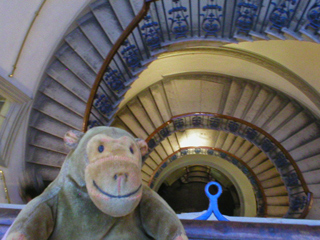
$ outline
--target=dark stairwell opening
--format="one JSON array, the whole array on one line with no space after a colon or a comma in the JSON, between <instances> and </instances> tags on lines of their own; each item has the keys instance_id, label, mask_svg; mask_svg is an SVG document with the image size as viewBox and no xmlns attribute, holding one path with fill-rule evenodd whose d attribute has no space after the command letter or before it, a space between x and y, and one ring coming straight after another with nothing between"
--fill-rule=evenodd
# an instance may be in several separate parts
<instances>
[{"instance_id":1,"label":"dark stairwell opening","mask_svg":"<svg viewBox=\"0 0 320 240\"><path fill-rule=\"evenodd\" d=\"M209 203L208 197L206 195L204 190L207 183L211 181L216 181L220 183L223 189L222 193L218 200L219 209L222 214L230 216L238 216L240 207L238 194L234 186L220 171L211 168L207 166L193 165L178 170L172 173L160 187L158 193L171 207L177 214L182 213L197 212L201 212L208 209ZM218 190L213 188L209 188L210 194L215 194Z\"/></svg>"}]
</instances>

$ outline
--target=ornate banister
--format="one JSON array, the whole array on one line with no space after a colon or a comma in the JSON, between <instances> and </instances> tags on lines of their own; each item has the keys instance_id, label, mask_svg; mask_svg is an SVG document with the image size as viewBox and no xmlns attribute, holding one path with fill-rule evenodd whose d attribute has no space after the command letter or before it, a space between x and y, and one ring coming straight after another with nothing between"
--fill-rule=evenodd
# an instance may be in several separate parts
<instances>
[{"instance_id":1,"label":"ornate banister","mask_svg":"<svg viewBox=\"0 0 320 240\"><path fill-rule=\"evenodd\" d=\"M91 92L89 98L87 102L84 118L83 127L83 132L87 131L90 114L93 106L94 99L100 85L103 76L107 70L112 60L121 46L132 32L138 25L142 19L146 16L150 7L150 4L157 0L145 0L142 8L138 14L131 22L122 33L111 49L103 63L92 87Z\"/></svg>"},{"instance_id":2,"label":"ornate banister","mask_svg":"<svg viewBox=\"0 0 320 240\"><path fill-rule=\"evenodd\" d=\"M148 184L152 189L155 179L155 175L160 173L164 169L162 166L170 160L170 159L177 158L178 153L186 152L187 155L189 149L190 150L197 149L206 150L207 154L210 151L208 155L212 155L216 152L222 154L218 157L222 157L221 155L229 156L232 159L236 159L237 165L231 161L231 163L237 166L247 177L250 181L255 192L257 204L257 216L262 217L267 217L267 202L265 193L261 183L257 176L249 166L249 165L242 160L236 156L228 152L218 148L214 148L205 146L198 146L196 147L187 147L181 148L171 154L163 160L153 172L149 180ZM200 152L196 154L204 154ZM192 155L192 153L189 154Z\"/></svg>"},{"instance_id":3,"label":"ornate banister","mask_svg":"<svg viewBox=\"0 0 320 240\"><path fill-rule=\"evenodd\" d=\"M267 132L251 123L241 119L230 116L222 115L223 114L209 113L195 112L175 116L156 129L147 139L150 148L152 149L157 145L157 141L161 141L161 138L169 136L174 132L183 129L190 129L203 128L228 131L237 135L244 135L246 139L259 147L267 156L271 151L269 148L275 146L272 150L277 155L272 157L277 159L276 160L272 159L269 155L269 159L274 161L273 162L277 168L281 177L284 181L285 185L288 190L290 196L292 196L293 205L298 204L300 200L304 206L304 210L299 214L299 218L304 218L308 213L312 205L313 199L313 195L310 191L298 166L292 157L284 147L273 137ZM191 123L187 126L180 128L175 124L180 124L179 121L183 124L182 120L188 117L206 117L214 119L220 119L227 121L225 126L220 126L221 122L218 120L210 127L203 124L199 124L199 122ZM276 164L278 155L283 157L288 160L289 164L284 164L287 167L291 165L297 178L300 182L300 184L294 179L289 179L293 175L287 176L289 173L283 174L278 170L283 168L282 162L278 167ZM301 187L305 196L303 200L294 198L295 195L301 193L291 193L289 190L297 187ZM251 140L247 130L253 130L254 137ZM257 133L262 134L258 142L254 142L257 137ZM241 126L245 126L245 128L241 130ZM289 178L286 183L286 177ZM171 126L170 130L167 128ZM164 131L166 134L162 135ZM304 205L303 202L307 203Z\"/></svg>"}]
</instances>

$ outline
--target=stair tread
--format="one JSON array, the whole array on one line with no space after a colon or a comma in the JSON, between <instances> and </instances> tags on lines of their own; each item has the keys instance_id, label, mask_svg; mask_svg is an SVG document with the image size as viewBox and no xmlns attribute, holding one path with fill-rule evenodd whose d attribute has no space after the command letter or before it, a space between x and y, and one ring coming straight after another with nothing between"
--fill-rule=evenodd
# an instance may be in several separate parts
<instances>
[{"instance_id":1,"label":"stair tread","mask_svg":"<svg viewBox=\"0 0 320 240\"><path fill-rule=\"evenodd\" d=\"M297 161L297 164L301 172L305 172L315 170L320 169L320 161L317 160L320 159L320 155L316 155L309 158L304 159L300 161Z\"/></svg>"},{"instance_id":2,"label":"stair tread","mask_svg":"<svg viewBox=\"0 0 320 240\"><path fill-rule=\"evenodd\" d=\"M232 81L227 99L223 112L224 115L227 115L232 116L235 110L241 96L241 94L240 94L243 89L245 85L243 82L237 81Z\"/></svg>"},{"instance_id":3,"label":"stair tread","mask_svg":"<svg viewBox=\"0 0 320 240\"><path fill-rule=\"evenodd\" d=\"M252 122L259 116L257 116L261 111L261 109L264 109L268 102L271 96L272 98L272 93L270 90L266 90L268 89L262 87L256 96L253 100L252 104L248 110L248 111L245 116L244 120L248 122Z\"/></svg>"},{"instance_id":4,"label":"stair tread","mask_svg":"<svg viewBox=\"0 0 320 240\"><path fill-rule=\"evenodd\" d=\"M268 179L273 178L279 175L278 170L277 172L276 168L272 168L262 173L257 176L260 181L264 181Z\"/></svg>"},{"instance_id":5,"label":"stair tread","mask_svg":"<svg viewBox=\"0 0 320 240\"><path fill-rule=\"evenodd\" d=\"M318 124L318 123L315 122L302 129L298 132L283 142L282 141L282 146L283 146L289 151L305 144L306 143L307 143L314 139L320 135L320 128Z\"/></svg>"},{"instance_id":6,"label":"stair tread","mask_svg":"<svg viewBox=\"0 0 320 240\"><path fill-rule=\"evenodd\" d=\"M316 155L320 154L320 149L314 146L320 146L320 138L317 138L301 146L300 146L289 152L291 155L296 161L311 157L315 155Z\"/></svg>"},{"instance_id":7,"label":"stair tread","mask_svg":"<svg viewBox=\"0 0 320 240\"><path fill-rule=\"evenodd\" d=\"M46 133L37 131L38 130L33 130L32 132L31 130L31 135L33 135L33 136L29 144L47 149L49 149L62 153L66 154L70 151L65 147L63 140L62 139Z\"/></svg>"},{"instance_id":8,"label":"stair tread","mask_svg":"<svg viewBox=\"0 0 320 240\"><path fill-rule=\"evenodd\" d=\"M26 162L34 163L40 165L44 165L52 167L61 167L66 157L66 154L64 154L48 150L31 146L30 145L31 150L33 153L32 160L31 158Z\"/></svg>"},{"instance_id":9,"label":"stair tread","mask_svg":"<svg viewBox=\"0 0 320 240\"><path fill-rule=\"evenodd\" d=\"M85 17L78 20L79 26L84 33L91 42L95 47L102 57L105 58L111 49L112 45L105 33L98 22L97 21L94 16L93 13L89 12Z\"/></svg>"},{"instance_id":10,"label":"stair tread","mask_svg":"<svg viewBox=\"0 0 320 240\"><path fill-rule=\"evenodd\" d=\"M133 9L132 9L128 0L109 0L110 4L111 4L115 14L117 15L117 18L121 24L122 28L124 29L128 26L135 16Z\"/></svg>"},{"instance_id":11,"label":"stair tread","mask_svg":"<svg viewBox=\"0 0 320 240\"><path fill-rule=\"evenodd\" d=\"M58 61L54 61L53 63L47 71L47 74L58 82L69 90L73 92L82 99L86 101L89 97L90 93L90 88L85 84L75 75L70 71L62 64Z\"/></svg>"},{"instance_id":12,"label":"stair tread","mask_svg":"<svg viewBox=\"0 0 320 240\"><path fill-rule=\"evenodd\" d=\"M284 185L284 184L280 176L278 176L264 181L262 182L261 183L261 184L265 189L279 186Z\"/></svg>"},{"instance_id":13,"label":"stair tread","mask_svg":"<svg viewBox=\"0 0 320 240\"><path fill-rule=\"evenodd\" d=\"M91 43L78 27L74 30L69 34L65 37L65 40L80 57L94 70L96 74L98 73L103 63L103 59Z\"/></svg>"},{"instance_id":14,"label":"stair tread","mask_svg":"<svg viewBox=\"0 0 320 240\"><path fill-rule=\"evenodd\" d=\"M304 111L302 111L290 120L273 134L273 137L279 141L280 142L282 142L288 138L292 137L292 135L300 131L306 127L312 120L312 118Z\"/></svg>"},{"instance_id":15,"label":"stair tread","mask_svg":"<svg viewBox=\"0 0 320 240\"><path fill-rule=\"evenodd\" d=\"M65 65L67 69L71 71L89 87L91 87L93 84L95 80L96 75L89 65L86 64L81 58L71 47L66 44L64 44L59 50L56 54L56 56L59 60L61 62Z\"/></svg>"},{"instance_id":16,"label":"stair tread","mask_svg":"<svg viewBox=\"0 0 320 240\"><path fill-rule=\"evenodd\" d=\"M299 112L295 105L293 105L290 101L283 109L276 113L278 114L275 116L263 126L263 129L269 133L273 133L271 132L273 131L287 120L292 118L292 116L296 115L297 112Z\"/></svg>"},{"instance_id":17,"label":"stair tread","mask_svg":"<svg viewBox=\"0 0 320 240\"><path fill-rule=\"evenodd\" d=\"M72 110L72 111L80 116L84 116L85 111L86 107L86 103L82 101L76 96L69 91L65 89L65 88L55 81L51 79L48 79L46 85L40 89L41 92L52 99L53 100L60 103L62 105L63 105Z\"/></svg>"},{"instance_id":18,"label":"stair tread","mask_svg":"<svg viewBox=\"0 0 320 240\"><path fill-rule=\"evenodd\" d=\"M71 112L66 108L47 97L43 96L40 102L40 98L39 100L34 106L35 109L48 115L65 123L70 126L73 126L78 129L82 129L81 128L83 121L83 119L77 115Z\"/></svg>"},{"instance_id":19,"label":"stair tread","mask_svg":"<svg viewBox=\"0 0 320 240\"><path fill-rule=\"evenodd\" d=\"M264 190L265 194L267 197L278 196L287 196L288 194L285 186L283 185L281 186L275 187L271 189L266 189Z\"/></svg>"},{"instance_id":20,"label":"stair tread","mask_svg":"<svg viewBox=\"0 0 320 240\"><path fill-rule=\"evenodd\" d=\"M251 101L251 99L254 94L256 87L255 85L248 83L247 83L242 93L237 106L233 115L234 117L238 118L242 118L246 114L248 107L249 109L249 104Z\"/></svg>"},{"instance_id":21,"label":"stair tread","mask_svg":"<svg viewBox=\"0 0 320 240\"><path fill-rule=\"evenodd\" d=\"M117 40L123 31L122 27L115 15L114 10L113 12L112 7L108 1L103 1L99 0L91 4L91 8L94 15L98 21L108 37L110 41L114 44ZM111 28L109 27L112 26Z\"/></svg>"},{"instance_id":22,"label":"stair tread","mask_svg":"<svg viewBox=\"0 0 320 240\"><path fill-rule=\"evenodd\" d=\"M267 106L265 108L260 114L255 121L255 125L261 128L263 128L263 126L267 125L267 123L273 119L273 117L277 115L277 113L281 111L286 104L287 102L288 101L281 96L279 95L274 95L274 96ZM267 126L263 129L267 130Z\"/></svg>"}]
</instances>

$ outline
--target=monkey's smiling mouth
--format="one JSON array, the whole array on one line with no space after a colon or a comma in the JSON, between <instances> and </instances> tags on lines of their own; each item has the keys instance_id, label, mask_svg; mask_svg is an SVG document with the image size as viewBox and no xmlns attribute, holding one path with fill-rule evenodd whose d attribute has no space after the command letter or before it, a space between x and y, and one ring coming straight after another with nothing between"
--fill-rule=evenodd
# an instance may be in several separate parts
<instances>
[{"instance_id":1,"label":"monkey's smiling mouth","mask_svg":"<svg viewBox=\"0 0 320 240\"><path fill-rule=\"evenodd\" d=\"M126 198L131 196L135 194L139 191L142 186L142 184L140 184L140 186L134 191L125 195L113 195L108 193L104 191L98 186L94 180L93 181L93 185L103 194L109 197L114 198Z\"/></svg>"}]
</instances>

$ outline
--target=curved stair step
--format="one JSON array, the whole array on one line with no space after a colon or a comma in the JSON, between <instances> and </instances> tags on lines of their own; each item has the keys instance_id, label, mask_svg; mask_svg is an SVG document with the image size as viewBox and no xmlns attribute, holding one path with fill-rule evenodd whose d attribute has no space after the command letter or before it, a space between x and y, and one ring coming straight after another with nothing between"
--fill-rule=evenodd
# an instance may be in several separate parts
<instances>
[{"instance_id":1,"label":"curved stair step","mask_svg":"<svg viewBox=\"0 0 320 240\"><path fill-rule=\"evenodd\" d=\"M320 138L317 138L303 145L301 145L298 147L289 152L293 158L297 161L314 156L320 154L320 149L319 149L315 146L319 146L320 144Z\"/></svg>"},{"instance_id":2,"label":"curved stair step","mask_svg":"<svg viewBox=\"0 0 320 240\"><path fill-rule=\"evenodd\" d=\"M148 168L149 168L146 172L150 174L151 175L152 173L157 167L158 166L156 162L152 160L153 159L149 157L145 162L145 163L147 167ZM150 171L151 169L151 173Z\"/></svg>"},{"instance_id":3,"label":"curved stair step","mask_svg":"<svg viewBox=\"0 0 320 240\"><path fill-rule=\"evenodd\" d=\"M271 188L283 185L283 182L280 176L278 176L262 181L261 183L262 187L266 189L269 188Z\"/></svg>"},{"instance_id":4,"label":"curved stair step","mask_svg":"<svg viewBox=\"0 0 320 240\"><path fill-rule=\"evenodd\" d=\"M261 150L258 147L254 146L250 149L249 149L242 158L242 160L246 162L247 163L251 161L260 154L261 154Z\"/></svg>"},{"instance_id":5,"label":"curved stair step","mask_svg":"<svg viewBox=\"0 0 320 240\"><path fill-rule=\"evenodd\" d=\"M246 163L252 168L253 168L257 166L263 162L264 162L268 159L264 152L261 152L261 150L258 151L260 151L259 154L258 154L248 162Z\"/></svg>"},{"instance_id":6,"label":"curved stair step","mask_svg":"<svg viewBox=\"0 0 320 240\"><path fill-rule=\"evenodd\" d=\"M65 159L66 158L66 154L61 153L42 148L31 146L30 147L32 151L33 149L33 155L29 157L30 158L26 161L28 162L40 165L44 165L52 167L61 167L61 166Z\"/></svg>"},{"instance_id":7,"label":"curved stair step","mask_svg":"<svg viewBox=\"0 0 320 240\"><path fill-rule=\"evenodd\" d=\"M265 195L268 197L286 196L287 196L287 191L285 187L286 186L280 186L276 187L263 190L265 191Z\"/></svg>"},{"instance_id":8,"label":"curved stair step","mask_svg":"<svg viewBox=\"0 0 320 240\"><path fill-rule=\"evenodd\" d=\"M128 26L135 16L135 13L134 13L130 3L130 0L109 0L110 4L111 5L114 12L123 29L124 29ZM140 10L142 6L140 2Z\"/></svg>"},{"instance_id":9,"label":"curved stair step","mask_svg":"<svg viewBox=\"0 0 320 240\"><path fill-rule=\"evenodd\" d=\"M131 101L127 106L131 113L132 113L136 120L137 121L141 123L140 125L144 127L143 128L148 135L149 135L155 130L155 126L149 116L146 112L142 106L140 102L139 103L137 99L135 101Z\"/></svg>"},{"instance_id":10,"label":"curved stair step","mask_svg":"<svg viewBox=\"0 0 320 240\"><path fill-rule=\"evenodd\" d=\"M274 131L287 121L288 121L298 113L296 112L300 112L300 110L297 110L296 106L291 102L287 102L287 104L279 111L277 111L277 114L272 116L272 119L271 119L262 126L262 129L266 131L271 134L273 134L273 130Z\"/></svg>"},{"instance_id":11,"label":"curved stair step","mask_svg":"<svg viewBox=\"0 0 320 240\"><path fill-rule=\"evenodd\" d=\"M278 94L272 94L271 100L270 101L261 112L255 121L254 124L259 127L265 130L267 130L268 129L267 124L269 122L287 105L288 102L289 101Z\"/></svg>"},{"instance_id":12,"label":"curved stair step","mask_svg":"<svg viewBox=\"0 0 320 240\"><path fill-rule=\"evenodd\" d=\"M34 108L38 111L43 113L59 121L61 121L70 126L74 126L76 128L80 130L82 125L83 119L79 116L72 112L68 109L56 102L49 98L45 96L41 96L43 97L37 99L39 100L35 103Z\"/></svg>"},{"instance_id":13,"label":"curved stair step","mask_svg":"<svg viewBox=\"0 0 320 240\"><path fill-rule=\"evenodd\" d=\"M235 110L241 96L241 94L238 94L242 92L245 86L245 83L240 81L232 81L230 86L228 96L223 110L223 114L226 115L232 116Z\"/></svg>"},{"instance_id":14,"label":"curved stair step","mask_svg":"<svg viewBox=\"0 0 320 240\"><path fill-rule=\"evenodd\" d=\"M243 119L246 121L254 123L255 121L261 113L262 111L268 103L269 103L273 96L273 92L269 89L263 88L265 87L259 87L261 88L256 87L256 93L253 94L251 101L250 107L247 112Z\"/></svg>"},{"instance_id":15,"label":"curved stair step","mask_svg":"<svg viewBox=\"0 0 320 240\"><path fill-rule=\"evenodd\" d=\"M315 199L314 198L312 207L311 212L310 210L306 218L309 219L319 219L320 211L320 199Z\"/></svg>"},{"instance_id":16,"label":"curved stair step","mask_svg":"<svg viewBox=\"0 0 320 240\"><path fill-rule=\"evenodd\" d=\"M304 178L306 182L308 185L311 184L320 184L320 178L319 180L320 173L320 169L316 169L318 170L313 170L306 172L303 173ZM320 189L319 187L318 192Z\"/></svg>"},{"instance_id":17,"label":"curved stair step","mask_svg":"<svg viewBox=\"0 0 320 240\"><path fill-rule=\"evenodd\" d=\"M81 79L90 89L93 84L97 75L95 73L88 64L82 60L82 59L71 47L66 44L64 44L59 50L56 54L57 59L67 67L65 68L69 70L73 73L80 79Z\"/></svg>"},{"instance_id":18,"label":"curved stair step","mask_svg":"<svg viewBox=\"0 0 320 240\"><path fill-rule=\"evenodd\" d=\"M54 61L53 63L47 71L47 74L53 79L70 91L74 93L80 98L84 101L85 101L89 98L90 92L90 87L86 84L81 81L77 76L66 68L62 63L58 61Z\"/></svg>"},{"instance_id":19,"label":"curved stair step","mask_svg":"<svg viewBox=\"0 0 320 240\"><path fill-rule=\"evenodd\" d=\"M31 141L29 143L30 145L35 146L46 149L51 149L61 153L67 154L69 151L65 146L63 140L64 139L59 138L49 134L35 130L34 132L30 134L34 136L29 137Z\"/></svg>"},{"instance_id":20,"label":"curved stair step","mask_svg":"<svg viewBox=\"0 0 320 240\"><path fill-rule=\"evenodd\" d=\"M247 83L243 90L240 98L234 113L233 116L237 118L243 118L246 114L248 110L248 109L252 103L252 100L257 93L259 89L256 85L249 83Z\"/></svg>"},{"instance_id":21,"label":"curved stair step","mask_svg":"<svg viewBox=\"0 0 320 240\"><path fill-rule=\"evenodd\" d=\"M123 29L117 18L109 1L102 0L98 0L90 5L92 11L97 20L100 24L100 25L108 37L110 41L114 44L120 36L123 31ZM112 29L109 29L110 26L112 26Z\"/></svg>"},{"instance_id":22,"label":"curved stair step","mask_svg":"<svg viewBox=\"0 0 320 240\"><path fill-rule=\"evenodd\" d=\"M86 62L96 74L98 73L102 65L104 60L99 53L95 48L93 45L82 32L79 28L77 28L74 30L69 34L65 37L65 40L74 51L80 56L82 60Z\"/></svg>"},{"instance_id":23,"label":"curved stair step","mask_svg":"<svg viewBox=\"0 0 320 240\"><path fill-rule=\"evenodd\" d=\"M264 181L268 179L273 178L279 175L279 174L275 167L274 167L270 169L261 173L256 177L258 177L260 181Z\"/></svg>"},{"instance_id":24,"label":"curved stair step","mask_svg":"<svg viewBox=\"0 0 320 240\"><path fill-rule=\"evenodd\" d=\"M261 163L255 167L251 169L257 174L259 174L270 169L274 167L274 165L270 160L266 160L266 161Z\"/></svg>"},{"instance_id":25,"label":"curved stair step","mask_svg":"<svg viewBox=\"0 0 320 240\"><path fill-rule=\"evenodd\" d=\"M309 116L311 115L305 111L302 111L295 116L275 132L274 131L273 137L282 143L283 142L290 138L297 133L308 126L313 120L314 122L313 117Z\"/></svg>"},{"instance_id":26,"label":"curved stair step","mask_svg":"<svg viewBox=\"0 0 320 240\"><path fill-rule=\"evenodd\" d=\"M72 92L71 92L55 81L49 78L46 81L45 87L42 87L38 90L48 97L66 107L69 109L72 109L73 112L82 117L84 115L86 107L86 102L83 101ZM60 96L65 96L63 97Z\"/></svg>"},{"instance_id":27,"label":"curved stair step","mask_svg":"<svg viewBox=\"0 0 320 240\"><path fill-rule=\"evenodd\" d=\"M265 198L267 199L267 205L270 206L289 206L289 200L287 196L277 196L275 197L269 197Z\"/></svg>"},{"instance_id":28,"label":"curved stair step","mask_svg":"<svg viewBox=\"0 0 320 240\"><path fill-rule=\"evenodd\" d=\"M65 124L39 112L39 116L37 117L37 121L33 123L31 122L29 126L33 128L31 129L35 129L52 135L58 137L63 138L66 132L70 130L71 130L70 126L65 125Z\"/></svg>"},{"instance_id":29,"label":"curved stair step","mask_svg":"<svg viewBox=\"0 0 320 240\"><path fill-rule=\"evenodd\" d=\"M304 145L314 139L320 136L320 127L318 122L315 122L311 124L302 129L298 132L283 142L282 143L282 144L289 152L294 149L295 149L300 146Z\"/></svg>"},{"instance_id":30,"label":"curved stair step","mask_svg":"<svg viewBox=\"0 0 320 240\"><path fill-rule=\"evenodd\" d=\"M240 147L241 147L245 140L241 137L236 137L229 149L228 151L233 154L235 155L237 154L235 154Z\"/></svg>"},{"instance_id":31,"label":"curved stair step","mask_svg":"<svg viewBox=\"0 0 320 240\"><path fill-rule=\"evenodd\" d=\"M299 168L303 173L306 172L314 170L320 169L320 163L319 158L320 160L320 155L316 155L314 156L300 160L301 161L296 161Z\"/></svg>"},{"instance_id":32,"label":"curved stair step","mask_svg":"<svg viewBox=\"0 0 320 240\"><path fill-rule=\"evenodd\" d=\"M79 26L82 31L90 41L98 52L99 52L103 59L105 59L112 47L112 44L102 28L99 23L96 19L92 12L90 12L78 20L77 21Z\"/></svg>"}]
</instances>

